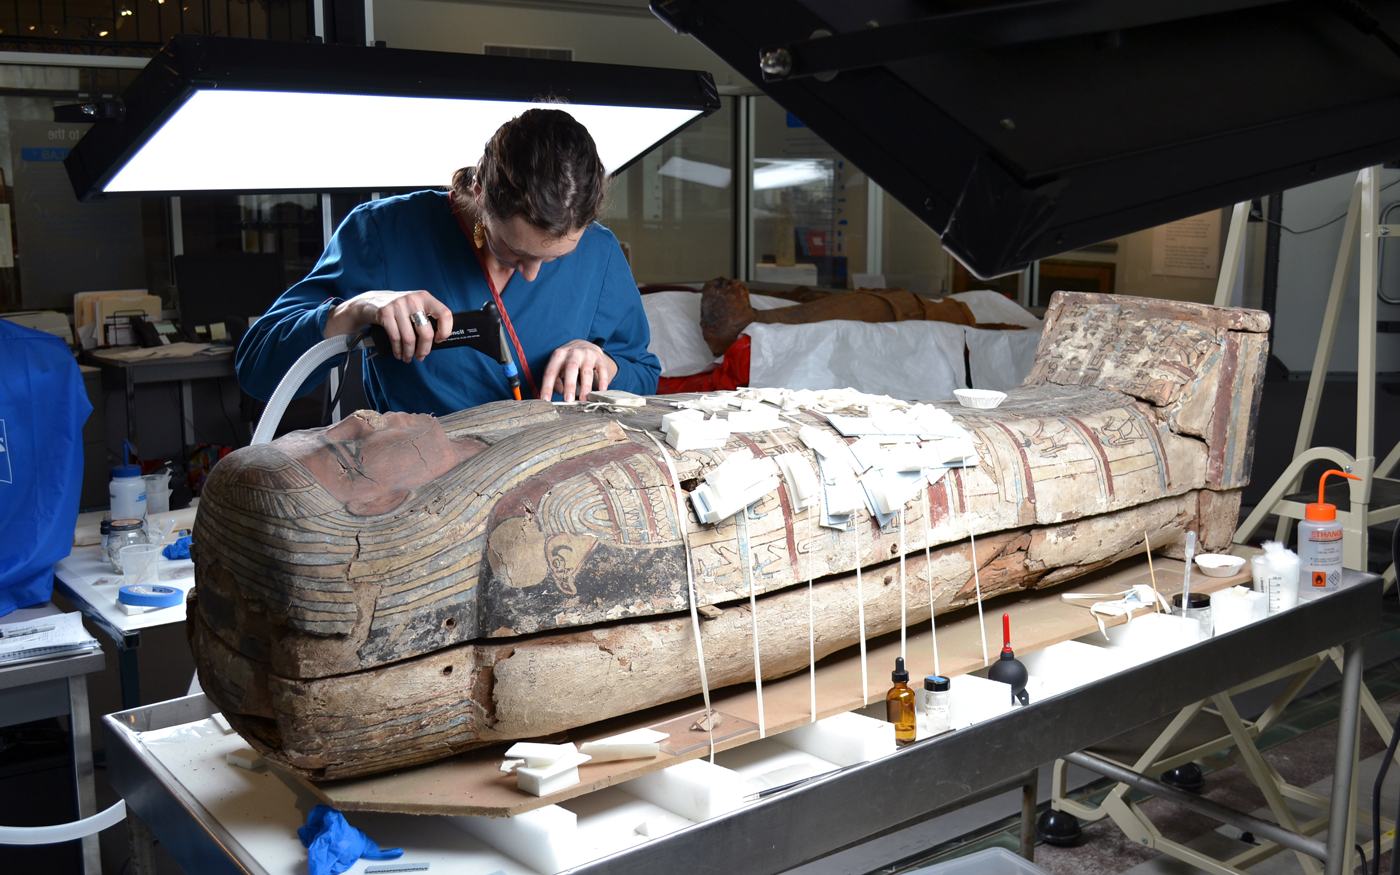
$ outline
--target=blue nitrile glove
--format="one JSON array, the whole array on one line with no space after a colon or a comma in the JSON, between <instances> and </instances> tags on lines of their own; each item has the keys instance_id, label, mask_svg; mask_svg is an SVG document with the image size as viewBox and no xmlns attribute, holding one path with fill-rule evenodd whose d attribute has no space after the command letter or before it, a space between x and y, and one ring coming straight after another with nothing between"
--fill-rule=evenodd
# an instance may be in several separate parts
<instances>
[{"instance_id":1,"label":"blue nitrile glove","mask_svg":"<svg viewBox=\"0 0 1400 875\"><path fill-rule=\"evenodd\" d=\"M402 848L382 849L361 831L351 826L340 812L326 805L317 805L310 813L306 826L298 828L298 835L304 846L308 848L308 866L310 875L339 875L351 868L356 861L362 858L377 860L394 859L403 855Z\"/></svg>"},{"instance_id":2,"label":"blue nitrile glove","mask_svg":"<svg viewBox=\"0 0 1400 875\"><path fill-rule=\"evenodd\" d=\"M175 542L166 546L162 551L162 555L166 558L172 560L190 559L190 546L192 542L192 537L187 535L180 538Z\"/></svg>"}]
</instances>

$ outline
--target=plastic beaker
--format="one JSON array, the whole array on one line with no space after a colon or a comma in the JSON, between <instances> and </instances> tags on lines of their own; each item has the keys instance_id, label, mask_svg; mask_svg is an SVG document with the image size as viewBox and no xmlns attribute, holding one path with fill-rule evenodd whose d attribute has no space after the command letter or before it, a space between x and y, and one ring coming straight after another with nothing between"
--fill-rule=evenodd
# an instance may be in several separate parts
<instances>
[{"instance_id":1,"label":"plastic beaker","mask_svg":"<svg viewBox=\"0 0 1400 875\"><path fill-rule=\"evenodd\" d=\"M146 508L147 518L159 514L165 514L169 512L169 502L171 491L170 482L171 472L166 469L153 474L143 476L146 486L147 503Z\"/></svg>"},{"instance_id":2,"label":"plastic beaker","mask_svg":"<svg viewBox=\"0 0 1400 875\"><path fill-rule=\"evenodd\" d=\"M156 584L159 578L158 565L161 546L153 544L141 544L123 547L120 552L120 557L123 571L124 585L129 586L140 584Z\"/></svg>"}]
</instances>

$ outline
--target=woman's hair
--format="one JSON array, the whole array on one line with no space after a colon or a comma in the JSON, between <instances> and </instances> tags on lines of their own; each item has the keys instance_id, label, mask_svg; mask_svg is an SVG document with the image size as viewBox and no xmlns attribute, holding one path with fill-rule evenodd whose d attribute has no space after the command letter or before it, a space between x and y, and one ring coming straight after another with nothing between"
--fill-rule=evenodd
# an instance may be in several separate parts
<instances>
[{"instance_id":1,"label":"woman's hair","mask_svg":"<svg viewBox=\"0 0 1400 875\"><path fill-rule=\"evenodd\" d=\"M608 180L593 140L586 128L563 110L538 108L528 110L500 127L486 144L484 154L477 166L460 169L453 174L451 193L459 206L470 206L473 180L483 187L476 206L495 220L505 221L519 216L554 238L589 225L600 216Z\"/></svg>"}]
</instances>

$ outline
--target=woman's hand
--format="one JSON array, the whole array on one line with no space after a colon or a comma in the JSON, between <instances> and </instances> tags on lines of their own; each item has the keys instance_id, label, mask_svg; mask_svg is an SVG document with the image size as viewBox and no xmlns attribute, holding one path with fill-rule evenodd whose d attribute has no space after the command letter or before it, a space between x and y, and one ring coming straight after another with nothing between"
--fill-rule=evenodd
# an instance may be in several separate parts
<instances>
[{"instance_id":1,"label":"woman's hand","mask_svg":"<svg viewBox=\"0 0 1400 875\"><path fill-rule=\"evenodd\" d=\"M576 395L579 401L588 400L588 393L594 389L605 390L618 371L616 363L597 345L583 340L573 340L555 350L550 359L539 386L547 399L552 399L553 394L561 393L565 402L573 401Z\"/></svg>"},{"instance_id":2,"label":"woman's hand","mask_svg":"<svg viewBox=\"0 0 1400 875\"><path fill-rule=\"evenodd\" d=\"M333 309L328 317L324 333L325 338L353 333L367 326L378 325L384 328L391 342L394 357L406 363L416 359L421 362L428 354L434 341L443 341L451 334L453 323L451 310L427 292L422 290L407 292L383 291L368 291L347 300ZM437 320L436 333L431 324L414 326L411 316L420 311Z\"/></svg>"}]
</instances>

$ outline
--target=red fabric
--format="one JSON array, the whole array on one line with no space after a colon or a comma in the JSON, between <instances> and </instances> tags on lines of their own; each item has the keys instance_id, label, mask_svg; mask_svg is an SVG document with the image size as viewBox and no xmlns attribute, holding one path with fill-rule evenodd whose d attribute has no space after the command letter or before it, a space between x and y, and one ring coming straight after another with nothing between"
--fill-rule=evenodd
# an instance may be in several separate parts
<instances>
[{"instance_id":1,"label":"red fabric","mask_svg":"<svg viewBox=\"0 0 1400 875\"><path fill-rule=\"evenodd\" d=\"M468 228L462 215L458 209L454 198L448 197L454 215L460 226L480 264L489 289L498 308L505 328L515 348L518 364L526 379L535 398L541 397L533 379L529 366L504 304L492 278L483 254L476 246L472 230Z\"/></svg>"},{"instance_id":2,"label":"red fabric","mask_svg":"<svg viewBox=\"0 0 1400 875\"><path fill-rule=\"evenodd\" d=\"M727 350L722 361L716 369L706 373L680 377L659 377L658 394L701 393L737 389L748 385L750 368L751 338L747 335L741 335Z\"/></svg>"}]
</instances>

